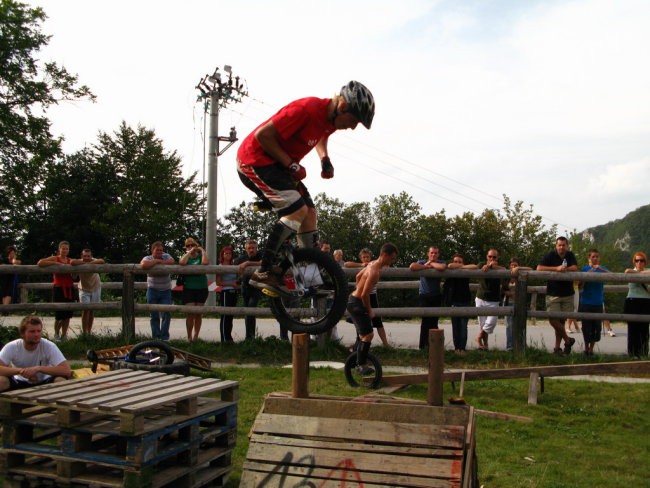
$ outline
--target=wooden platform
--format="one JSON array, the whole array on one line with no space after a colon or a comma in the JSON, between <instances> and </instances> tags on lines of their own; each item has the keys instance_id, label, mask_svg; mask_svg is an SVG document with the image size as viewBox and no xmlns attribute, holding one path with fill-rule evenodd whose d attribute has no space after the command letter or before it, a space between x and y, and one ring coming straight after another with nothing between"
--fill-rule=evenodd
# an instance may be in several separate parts
<instances>
[{"instance_id":1,"label":"wooden platform","mask_svg":"<svg viewBox=\"0 0 650 488\"><path fill-rule=\"evenodd\" d=\"M301 486L336 487L476 487L476 467L474 437L474 412L472 407L436 407L414 404L389 397L384 399L361 397L357 400L339 397L323 397L298 399L279 394L269 395L251 430L249 447L242 476L240 487L264 487Z\"/></svg>"},{"instance_id":2,"label":"wooden platform","mask_svg":"<svg viewBox=\"0 0 650 488\"><path fill-rule=\"evenodd\" d=\"M51 486L126 487L200 487L211 481L223 486L231 469L231 452L236 440L238 384L234 382L139 371L117 370L96 376L22 390L6 392L0 395L0 416L3 421L2 463L0 467L5 477L4 487ZM201 395L218 393L219 398L208 398Z\"/></svg>"}]
</instances>

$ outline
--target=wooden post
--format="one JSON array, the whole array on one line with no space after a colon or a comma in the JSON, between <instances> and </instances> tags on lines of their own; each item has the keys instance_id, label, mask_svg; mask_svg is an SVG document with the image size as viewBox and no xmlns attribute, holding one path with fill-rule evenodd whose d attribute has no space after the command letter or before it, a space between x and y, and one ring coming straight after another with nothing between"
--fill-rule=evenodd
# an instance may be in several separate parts
<instances>
[{"instance_id":1,"label":"wooden post","mask_svg":"<svg viewBox=\"0 0 650 488\"><path fill-rule=\"evenodd\" d=\"M309 398L308 380L309 370L309 334L293 334L292 339L292 398Z\"/></svg>"},{"instance_id":2,"label":"wooden post","mask_svg":"<svg viewBox=\"0 0 650 488\"><path fill-rule=\"evenodd\" d=\"M530 374L529 384L528 403L530 405L537 405L538 401L538 381L540 377L539 373L534 372Z\"/></svg>"},{"instance_id":3,"label":"wooden post","mask_svg":"<svg viewBox=\"0 0 650 488\"><path fill-rule=\"evenodd\" d=\"M513 336L513 347L515 352L521 354L525 353L526 344L527 310L527 275L524 273L517 277L515 288L514 301L514 312L512 320L513 328L512 332Z\"/></svg>"},{"instance_id":4,"label":"wooden post","mask_svg":"<svg viewBox=\"0 0 650 488\"><path fill-rule=\"evenodd\" d=\"M122 335L127 344L130 343L135 336L135 325L134 280L134 273L128 271L124 271L123 276L122 301Z\"/></svg>"},{"instance_id":5,"label":"wooden post","mask_svg":"<svg viewBox=\"0 0 650 488\"><path fill-rule=\"evenodd\" d=\"M443 406L443 381L444 359L444 330L440 329L431 329L429 332L429 348L428 395L427 404L435 406Z\"/></svg>"}]
</instances>

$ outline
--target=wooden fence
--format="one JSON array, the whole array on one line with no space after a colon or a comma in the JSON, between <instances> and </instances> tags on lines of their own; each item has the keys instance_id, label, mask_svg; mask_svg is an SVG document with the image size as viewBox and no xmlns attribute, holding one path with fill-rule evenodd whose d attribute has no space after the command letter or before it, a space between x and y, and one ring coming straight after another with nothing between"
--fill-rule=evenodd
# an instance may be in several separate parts
<instances>
[{"instance_id":1,"label":"wooden fence","mask_svg":"<svg viewBox=\"0 0 650 488\"><path fill-rule=\"evenodd\" d=\"M201 266L159 265L144 271L139 264L103 264L99 265L55 265L44 268L32 265L0 265L0 274L13 273L20 275L50 275L55 272L76 274L86 272L122 274L122 282L102 283L103 289L122 289L122 301L89 304L73 303L22 303L0 306L0 312L29 312L63 310L108 310L121 312L124 340L130 340L135 334L135 312L165 311L191 313L206 313L268 317L273 315L268 307L241 307L153 305L135 303L134 295L135 289L146 289L146 282L135 282L135 276L147 274L158 275L164 274L187 275L203 274L218 275L238 272L238 267L214 265ZM513 316L513 344L516 352L525 352L527 319L532 318L555 318L606 319L614 321L650 321L650 315L636 315L613 313L548 312L528 309L528 294L545 294L543 283L549 280L565 281L602 282L615 284L606 287L607 291L623 292L627 290L627 283L633 282L650 284L650 274L601 273L520 271L516 277L512 307L408 307L378 308L375 312L385 318L394 317L406 318L427 316L472 317L483 315ZM417 289L418 283L414 278L424 277L478 279L488 277L492 278L511 279L510 271L506 270L485 272L480 270L411 271L407 268L387 268L382 271L379 289ZM50 283L26 283L21 284L23 290L52 288ZM360 269L343 269L351 279ZM247 268L246 273L252 273L253 268Z\"/></svg>"}]
</instances>

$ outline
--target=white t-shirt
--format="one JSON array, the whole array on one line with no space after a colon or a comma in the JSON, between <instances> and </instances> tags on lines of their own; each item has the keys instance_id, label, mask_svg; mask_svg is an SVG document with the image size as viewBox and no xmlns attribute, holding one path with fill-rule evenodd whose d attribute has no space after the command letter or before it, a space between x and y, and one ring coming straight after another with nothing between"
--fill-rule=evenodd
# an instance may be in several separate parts
<instances>
[{"instance_id":1,"label":"white t-shirt","mask_svg":"<svg viewBox=\"0 0 650 488\"><path fill-rule=\"evenodd\" d=\"M0 352L0 359L5 365L17 368L26 368L36 366L56 366L65 361L65 358L56 345L52 342L42 337L35 350L31 351L26 350L23 344L23 339L17 339L6 344ZM41 382L51 376L43 373L37 373L37 382ZM15 375L18 379L29 380L19 375Z\"/></svg>"}]
</instances>

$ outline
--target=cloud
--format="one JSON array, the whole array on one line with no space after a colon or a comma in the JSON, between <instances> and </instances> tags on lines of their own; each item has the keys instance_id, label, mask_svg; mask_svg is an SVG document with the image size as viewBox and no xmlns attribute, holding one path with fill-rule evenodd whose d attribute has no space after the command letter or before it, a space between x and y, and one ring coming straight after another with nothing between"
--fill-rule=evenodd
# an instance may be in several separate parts
<instances>
[{"instance_id":1,"label":"cloud","mask_svg":"<svg viewBox=\"0 0 650 488\"><path fill-rule=\"evenodd\" d=\"M602 173L591 176L588 181L588 190L594 194L600 195L605 198L622 198L627 199L639 196L647 195L647 185L650 180L650 155L643 158L617 164L608 165Z\"/></svg>"}]
</instances>

